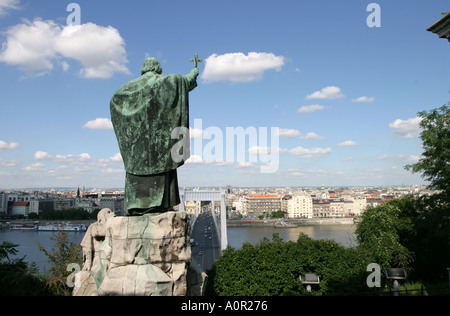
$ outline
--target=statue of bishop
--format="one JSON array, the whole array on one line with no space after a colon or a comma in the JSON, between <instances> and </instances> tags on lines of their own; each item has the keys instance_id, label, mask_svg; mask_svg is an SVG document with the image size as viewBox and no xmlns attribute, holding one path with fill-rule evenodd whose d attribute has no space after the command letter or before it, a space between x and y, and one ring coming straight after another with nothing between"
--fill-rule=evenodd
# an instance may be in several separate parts
<instances>
[{"instance_id":1,"label":"statue of bishop","mask_svg":"<svg viewBox=\"0 0 450 316\"><path fill-rule=\"evenodd\" d=\"M190 156L189 129L189 94L197 85L196 80L199 74L197 66L198 59L196 54L194 69L186 76L175 74L163 75L160 63L154 58L145 59L141 72L141 76L121 86L113 96L110 103L111 118L126 172L125 179L125 215L137 215L166 212L180 203L177 176L177 170ZM179 150L180 158L174 159L174 148ZM185 131L179 140L180 133L173 133L181 128Z\"/></svg>"}]
</instances>

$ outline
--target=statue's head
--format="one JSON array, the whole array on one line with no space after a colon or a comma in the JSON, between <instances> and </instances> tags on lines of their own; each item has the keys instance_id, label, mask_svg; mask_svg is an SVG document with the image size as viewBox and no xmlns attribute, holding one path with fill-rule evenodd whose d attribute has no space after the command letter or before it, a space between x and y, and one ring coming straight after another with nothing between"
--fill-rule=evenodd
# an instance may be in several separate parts
<instances>
[{"instance_id":1,"label":"statue's head","mask_svg":"<svg viewBox=\"0 0 450 316\"><path fill-rule=\"evenodd\" d=\"M160 74L162 73L162 69L160 64L156 58L150 57L151 58L146 58L140 72L141 72L141 76L142 75L148 72L154 72L158 74Z\"/></svg>"},{"instance_id":2,"label":"statue's head","mask_svg":"<svg viewBox=\"0 0 450 316\"><path fill-rule=\"evenodd\" d=\"M114 212L111 209L107 208L102 208L97 215L97 235L101 236L105 236L106 232L106 223L110 217L115 217L115 216Z\"/></svg>"}]
</instances>

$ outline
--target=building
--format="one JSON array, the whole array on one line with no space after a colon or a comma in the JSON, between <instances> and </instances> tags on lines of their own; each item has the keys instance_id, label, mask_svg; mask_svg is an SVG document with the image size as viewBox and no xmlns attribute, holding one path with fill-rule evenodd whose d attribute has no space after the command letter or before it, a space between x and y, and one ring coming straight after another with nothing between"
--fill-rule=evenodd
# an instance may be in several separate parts
<instances>
[{"instance_id":1,"label":"building","mask_svg":"<svg viewBox=\"0 0 450 316\"><path fill-rule=\"evenodd\" d=\"M39 214L39 200L33 199L31 201L30 199L29 206L29 212L28 214L32 213Z\"/></svg>"},{"instance_id":2,"label":"building","mask_svg":"<svg viewBox=\"0 0 450 316\"><path fill-rule=\"evenodd\" d=\"M109 197L101 197L99 200L99 208L101 209L108 208L113 211L116 215L123 215L124 213L124 198L122 197L117 197L111 196Z\"/></svg>"},{"instance_id":3,"label":"building","mask_svg":"<svg viewBox=\"0 0 450 316\"><path fill-rule=\"evenodd\" d=\"M29 212L29 202L14 202L12 205L12 210L11 214L14 215L20 215L27 216Z\"/></svg>"},{"instance_id":4,"label":"building","mask_svg":"<svg viewBox=\"0 0 450 316\"><path fill-rule=\"evenodd\" d=\"M263 195L249 195L245 198L244 203L244 213L246 213L248 217L255 218L262 216L268 217L272 212L281 211L281 203L282 195L277 195L265 194Z\"/></svg>"},{"instance_id":5,"label":"building","mask_svg":"<svg viewBox=\"0 0 450 316\"><path fill-rule=\"evenodd\" d=\"M7 214L8 200L8 193L4 192L1 192L0 195L0 214L4 214L3 215Z\"/></svg>"},{"instance_id":6,"label":"building","mask_svg":"<svg viewBox=\"0 0 450 316\"><path fill-rule=\"evenodd\" d=\"M343 217L345 213L345 203L343 199L332 199L334 200L330 200L330 211L329 216L334 217Z\"/></svg>"},{"instance_id":7,"label":"building","mask_svg":"<svg viewBox=\"0 0 450 316\"><path fill-rule=\"evenodd\" d=\"M287 216L290 218L311 218L314 216L312 198L306 195L302 196L294 195L289 199L285 200L287 201L286 205L287 209Z\"/></svg>"},{"instance_id":8,"label":"building","mask_svg":"<svg viewBox=\"0 0 450 316\"><path fill-rule=\"evenodd\" d=\"M185 210L188 214L193 215L196 213L196 208L200 214L201 210L201 201L186 201L184 202L185 206Z\"/></svg>"},{"instance_id":9,"label":"building","mask_svg":"<svg viewBox=\"0 0 450 316\"><path fill-rule=\"evenodd\" d=\"M330 202L329 200L319 199L313 199L313 217L318 218L330 217Z\"/></svg>"},{"instance_id":10,"label":"building","mask_svg":"<svg viewBox=\"0 0 450 316\"><path fill-rule=\"evenodd\" d=\"M370 198L366 198L366 200L367 206L376 207L382 204L383 202L383 200L379 197L368 197Z\"/></svg>"},{"instance_id":11,"label":"building","mask_svg":"<svg viewBox=\"0 0 450 316\"><path fill-rule=\"evenodd\" d=\"M55 199L54 202L54 210L64 210L71 209L75 208L76 204L76 203L75 199L71 198L61 198L59 199Z\"/></svg>"},{"instance_id":12,"label":"building","mask_svg":"<svg viewBox=\"0 0 450 316\"><path fill-rule=\"evenodd\" d=\"M359 216L360 215L364 212L367 207L367 203L365 198L360 198L358 197L353 199L353 212L355 216Z\"/></svg>"}]
</instances>

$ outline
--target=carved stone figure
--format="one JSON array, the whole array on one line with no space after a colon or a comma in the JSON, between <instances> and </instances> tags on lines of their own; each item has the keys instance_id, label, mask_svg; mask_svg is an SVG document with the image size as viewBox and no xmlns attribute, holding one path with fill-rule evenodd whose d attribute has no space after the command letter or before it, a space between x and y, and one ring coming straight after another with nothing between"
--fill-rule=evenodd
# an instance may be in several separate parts
<instances>
[{"instance_id":1,"label":"carved stone figure","mask_svg":"<svg viewBox=\"0 0 450 316\"><path fill-rule=\"evenodd\" d=\"M111 209L107 208L103 208L97 215L97 221L89 226L80 244L82 248L83 256L83 271L89 271L98 259L98 251L101 244L104 240L106 235L106 223L108 219L115 216Z\"/></svg>"}]
</instances>

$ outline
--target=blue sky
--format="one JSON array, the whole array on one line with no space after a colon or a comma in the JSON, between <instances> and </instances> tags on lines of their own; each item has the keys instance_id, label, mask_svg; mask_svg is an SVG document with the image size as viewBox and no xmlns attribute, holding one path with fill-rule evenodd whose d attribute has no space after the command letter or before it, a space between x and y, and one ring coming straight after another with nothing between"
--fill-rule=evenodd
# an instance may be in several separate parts
<instances>
[{"instance_id":1,"label":"blue sky","mask_svg":"<svg viewBox=\"0 0 450 316\"><path fill-rule=\"evenodd\" d=\"M55 187L123 187L124 171L116 139L110 124L109 101L119 86L137 77L144 59L151 55L161 62L164 74L173 73L187 74L194 66L189 60L197 52L201 59L198 86L190 95L190 124L201 121L201 130L192 130L191 137L201 151L192 151L192 160L178 170L180 186L314 186L423 184L421 177L405 171L402 166L418 160L422 152L418 125L417 112L442 106L449 101L450 80L449 43L425 29L441 18L440 12L450 10L448 1L378 1L381 27L369 27L367 23L369 1L249 1L76 1L80 10L67 12L70 1L0 0L0 81L1 97L0 152L0 188ZM208 151L218 134L207 133L221 130L225 149L227 128L257 129L258 145L262 148L260 128L269 132L267 147L278 154L279 162L272 173L261 173L261 166L268 162L255 155L256 161L251 160L251 152L259 148L247 145L244 159L231 161L208 161ZM80 25L67 26L68 15L80 12ZM278 144L271 144L271 127L279 127Z\"/></svg>"}]
</instances>

